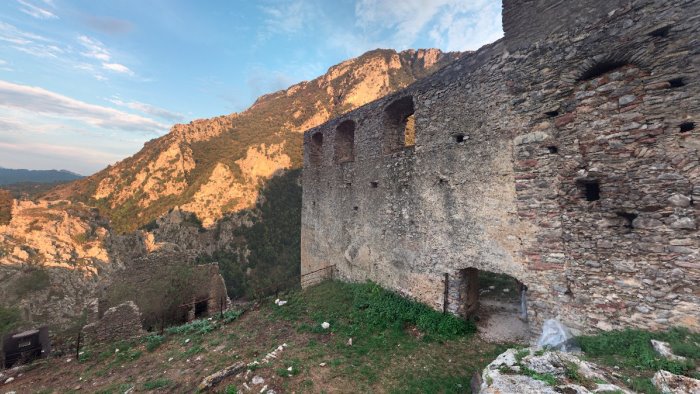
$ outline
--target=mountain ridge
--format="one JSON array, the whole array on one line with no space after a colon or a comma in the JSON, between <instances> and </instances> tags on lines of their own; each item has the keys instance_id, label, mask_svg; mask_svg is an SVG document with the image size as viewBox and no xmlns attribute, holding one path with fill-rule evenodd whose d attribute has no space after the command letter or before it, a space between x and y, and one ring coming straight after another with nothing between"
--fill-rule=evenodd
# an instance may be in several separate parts
<instances>
[{"instance_id":1,"label":"mountain ridge","mask_svg":"<svg viewBox=\"0 0 700 394\"><path fill-rule=\"evenodd\" d=\"M301 144L302 132L414 82L462 55L457 52L442 52L436 48L400 51L377 49L330 67L326 73L310 81L303 81L281 90L260 96L250 107L241 112L174 125L168 134L146 142L139 152L88 177L53 189L44 197L55 199L67 198L97 205L104 214L112 219L114 229L123 232L132 231L156 219L175 206L196 214L206 226L211 226L225 214L254 207L261 184L276 173L301 166Z\"/></svg>"},{"instance_id":2,"label":"mountain ridge","mask_svg":"<svg viewBox=\"0 0 700 394\"><path fill-rule=\"evenodd\" d=\"M46 170L15 169L0 167L0 185L6 185L10 184L31 182L38 183L47 183L71 181L83 178L84 176L64 169L58 170L54 169Z\"/></svg>"}]
</instances>

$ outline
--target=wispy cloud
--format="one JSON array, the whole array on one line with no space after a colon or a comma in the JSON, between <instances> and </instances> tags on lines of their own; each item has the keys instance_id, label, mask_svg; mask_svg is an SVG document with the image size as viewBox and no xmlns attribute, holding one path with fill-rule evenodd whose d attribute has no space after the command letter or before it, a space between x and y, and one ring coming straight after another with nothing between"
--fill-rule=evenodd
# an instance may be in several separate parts
<instances>
[{"instance_id":1,"label":"wispy cloud","mask_svg":"<svg viewBox=\"0 0 700 394\"><path fill-rule=\"evenodd\" d=\"M106 100L116 105L137 111L172 122L180 122L184 120L184 115L148 104L135 101L124 101L116 97Z\"/></svg>"},{"instance_id":2,"label":"wispy cloud","mask_svg":"<svg viewBox=\"0 0 700 394\"><path fill-rule=\"evenodd\" d=\"M397 2L368 0L358 0L355 6L355 25L344 29L333 26L328 41L331 45L343 48L349 53L356 54L379 47L402 49L415 47L420 38L429 37L432 46L451 51L474 50L487 43L494 41L502 36L500 16L501 2L492 0L402 0Z\"/></svg>"},{"instance_id":3,"label":"wispy cloud","mask_svg":"<svg viewBox=\"0 0 700 394\"><path fill-rule=\"evenodd\" d=\"M19 29L13 25L0 21L0 41L4 41L12 44L19 45L23 45L30 44L38 42L52 42L49 39L34 33L23 31Z\"/></svg>"},{"instance_id":4,"label":"wispy cloud","mask_svg":"<svg viewBox=\"0 0 700 394\"><path fill-rule=\"evenodd\" d=\"M101 68L105 70L125 75L134 76L135 74L130 68L120 63L112 62L112 54L101 41L82 35L78 37L78 42L83 46L84 50L81 54L85 57L97 60L101 62ZM83 67L87 71L93 71L93 73L97 79L103 78L102 74L96 74L94 68L90 69Z\"/></svg>"},{"instance_id":5,"label":"wispy cloud","mask_svg":"<svg viewBox=\"0 0 700 394\"><path fill-rule=\"evenodd\" d=\"M102 61L109 61L111 58L111 54L101 42L84 35L78 36L78 41L86 50L81 54L86 57L91 58Z\"/></svg>"},{"instance_id":6,"label":"wispy cloud","mask_svg":"<svg viewBox=\"0 0 700 394\"><path fill-rule=\"evenodd\" d=\"M0 80L0 107L13 108L38 114L53 116L80 122L92 126L110 130L147 133L153 135L159 135L167 131L167 126L151 119L141 116L128 113L111 108L87 103L37 87L16 84Z\"/></svg>"},{"instance_id":7,"label":"wispy cloud","mask_svg":"<svg viewBox=\"0 0 700 394\"><path fill-rule=\"evenodd\" d=\"M279 4L275 6L260 6L261 11L266 15L265 24L267 29L274 32L293 33L299 31L304 25L305 18L311 13L311 10L306 2L301 0L297 0L283 4Z\"/></svg>"},{"instance_id":8,"label":"wispy cloud","mask_svg":"<svg viewBox=\"0 0 700 394\"><path fill-rule=\"evenodd\" d=\"M20 6L19 7L20 11L35 18L40 19L58 19L58 16L46 9L33 4L28 1L22 0L17 0ZM49 5L53 5L53 2L44 2Z\"/></svg>"},{"instance_id":9,"label":"wispy cloud","mask_svg":"<svg viewBox=\"0 0 700 394\"><path fill-rule=\"evenodd\" d=\"M10 66L10 65L7 61L0 59L0 70L5 71L13 71L13 70Z\"/></svg>"}]
</instances>

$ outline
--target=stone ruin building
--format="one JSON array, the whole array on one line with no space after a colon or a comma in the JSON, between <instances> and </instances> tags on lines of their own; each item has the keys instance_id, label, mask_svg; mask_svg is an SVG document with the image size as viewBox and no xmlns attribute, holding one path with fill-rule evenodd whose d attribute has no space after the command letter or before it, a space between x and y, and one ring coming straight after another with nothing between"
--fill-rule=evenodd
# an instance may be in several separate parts
<instances>
[{"instance_id":1,"label":"stone ruin building","mask_svg":"<svg viewBox=\"0 0 700 394\"><path fill-rule=\"evenodd\" d=\"M696 127L700 116L700 2L692 0L584 0L575 2L547 0L503 0L503 38L472 53L407 88L305 132L302 223L302 274L307 285L332 275L349 282L370 280L436 308L465 316L478 308L480 273L504 274L516 280L522 292L520 313L525 313L533 336L547 318L557 318L578 333L633 327L655 330L680 325L700 331L700 237L697 226L700 191L700 130Z\"/></svg>"},{"instance_id":2,"label":"stone ruin building","mask_svg":"<svg viewBox=\"0 0 700 394\"><path fill-rule=\"evenodd\" d=\"M132 294L132 299L111 307L105 297L95 301L90 319L91 323L81 329L86 343L100 343L126 339L139 336L145 333L144 328L155 331L159 328L155 323L159 316L148 316L139 307L139 303L155 301L149 298L164 295L148 292L141 294L137 292ZM210 264L192 265L191 277L187 278L187 288L179 290L187 294L187 301L178 306L177 316L168 316L176 321L165 322L169 324L178 322L183 323L224 312L232 306L232 302L228 296L225 283L217 263ZM128 281L137 288L149 289L151 283L159 274L163 268L168 268L180 264L177 255L168 254L150 256L145 259L131 262L128 271Z\"/></svg>"}]
</instances>

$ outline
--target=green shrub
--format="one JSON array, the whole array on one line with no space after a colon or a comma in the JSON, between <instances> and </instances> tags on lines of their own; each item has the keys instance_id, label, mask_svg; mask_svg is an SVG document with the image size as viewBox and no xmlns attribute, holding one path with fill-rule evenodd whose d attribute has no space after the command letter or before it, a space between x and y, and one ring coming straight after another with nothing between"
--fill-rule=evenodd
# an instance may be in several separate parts
<instances>
[{"instance_id":1,"label":"green shrub","mask_svg":"<svg viewBox=\"0 0 700 394\"><path fill-rule=\"evenodd\" d=\"M233 385L227 385L225 389L225 394L237 394L238 392L237 387Z\"/></svg>"},{"instance_id":2,"label":"green shrub","mask_svg":"<svg viewBox=\"0 0 700 394\"><path fill-rule=\"evenodd\" d=\"M243 311L239 310L228 310L224 312L222 321L226 324L230 323L234 321L243 314Z\"/></svg>"},{"instance_id":3,"label":"green shrub","mask_svg":"<svg viewBox=\"0 0 700 394\"><path fill-rule=\"evenodd\" d=\"M148 352L152 352L159 348L165 340L165 336L154 334L145 337L146 348Z\"/></svg>"},{"instance_id":4,"label":"green shrub","mask_svg":"<svg viewBox=\"0 0 700 394\"><path fill-rule=\"evenodd\" d=\"M217 327L210 320L206 319L200 319L178 326L170 327L165 331L169 334L197 334L202 335L212 331Z\"/></svg>"},{"instance_id":5,"label":"green shrub","mask_svg":"<svg viewBox=\"0 0 700 394\"><path fill-rule=\"evenodd\" d=\"M390 291L384 289L373 283L348 285L354 298L354 307L353 316L359 318L365 324L380 329L387 329L393 327L402 328L407 325L415 325L422 333L442 339L448 339L475 332L476 328L473 322L463 320L450 314L445 314L438 312L423 304L410 300Z\"/></svg>"}]
</instances>

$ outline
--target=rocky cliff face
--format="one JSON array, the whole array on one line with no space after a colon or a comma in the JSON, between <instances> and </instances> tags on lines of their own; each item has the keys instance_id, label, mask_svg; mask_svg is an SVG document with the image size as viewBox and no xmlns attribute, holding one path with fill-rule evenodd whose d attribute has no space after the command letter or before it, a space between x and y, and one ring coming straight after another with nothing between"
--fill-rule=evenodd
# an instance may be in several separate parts
<instances>
[{"instance_id":1,"label":"rocky cliff face","mask_svg":"<svg viewBox=\"0 0 700 394\"><path fill-rule=\"evenodd\" d=\"M259 98L250 108L242 113L195 121L185 125L175 125L169 134L147 143L140 152L86 179L55 189L48 197L77 199L95 204L111 219L113 227L120 231L131 231L152 221L177 205L194 214L209 228L225 214L254 207L261 183L280 171L301 166L300 132L406 86L458 57L459 53L444 53L435 49L396 52L391 50L375 50L332 67L323 76Z\"/></svg>"}]
</instances>

